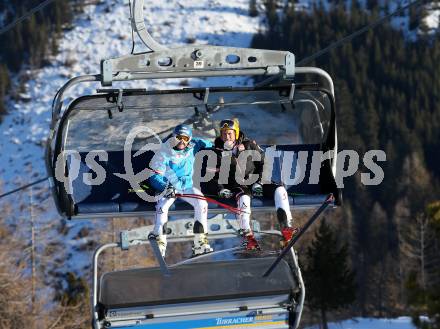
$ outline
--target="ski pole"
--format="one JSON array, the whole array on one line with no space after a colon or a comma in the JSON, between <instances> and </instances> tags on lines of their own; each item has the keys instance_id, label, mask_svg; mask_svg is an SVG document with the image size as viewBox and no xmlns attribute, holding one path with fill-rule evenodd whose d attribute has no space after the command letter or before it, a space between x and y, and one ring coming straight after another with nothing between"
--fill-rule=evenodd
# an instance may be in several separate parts
<instances>
[{"instance_id":1,"label":"ski pole","mask_svg":"<svg viewBox=\"0 0 440 329\"><path fill-rule=\"evenodd\" d=\"M288 245L285 247L277 258L269 267L263 275L263 277L267 277L272 272L282 259L299 239L302 235L328 206L334 201L334 195L330 193L324 202L310 218L296 236L292 238Z\"/></svg>"},{"instance_id":2,"label":"ski pole","mask_svg":"<svg viewBox=\"0 0 440 329\"><path fill-rule=\"evenodd\" d=\"M235 214L239 214L244 211L241 211L243 210L237 208L220 202L216 200L204 197L189 196L190 198L194 198L207 201L207 202L219 205L221 207Z\"/></svg>"},{"instance_id":3,"label":"ski pole","mask_svg":"<svg viewBox=\"0 0 440 329\"><path fill-rule=\"evenodd\" d=\"M236 214L243 212L242 210L229 205L223 203L211 198L204 196L196 194L176 194L176 197L180 197L184 198L185 197L197 199L202 200L204 200L208 202L216 204Z\"/></svg>"}]
</instances>

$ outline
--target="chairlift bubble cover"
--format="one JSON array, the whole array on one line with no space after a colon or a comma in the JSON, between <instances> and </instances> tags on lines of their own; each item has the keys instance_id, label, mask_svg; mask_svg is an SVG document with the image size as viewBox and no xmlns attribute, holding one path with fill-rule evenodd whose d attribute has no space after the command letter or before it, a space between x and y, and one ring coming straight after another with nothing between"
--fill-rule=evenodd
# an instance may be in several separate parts
<instances>
[{"instance_id":1,"label":"chairlift bubble cover","mask_svg":"<svg viewBox=\"0 0 440 329\"><path fill-rule=\"evenodd\" d=\"M136 126L146 127L157 134L157 137L143 133L136 137L132 145L132 164L135 174L147 168L153 152L149 151L136 156L133 155L146 143L157 143L166 138L177 124L184 123L192 125L195 136L213 140L217 133L215 129L217 123L226 117L238 117L240 121L240 128L251 138L256 140L263 148L275 145L281 157L275 159L272 175L272 180L277 183L282 181L280 166L285 152L296 152L305 151L309 153L305 171L303 182L297 185L286 186L290 195L289 200L292 207L318 206L329 192L336 195L334 178L328 165L321 168L320 184L308 184L313 151L325 151L332 148L334 117L333 101L327 93L317 90L307 91L297 87L293 104L288 99L288 89L279 90L223 89L214 89L209 92L209 104L204 104L203 89L153 92L125 92L123 99L124 109L119 113L114 94L84 96L74 101L64 114L59 126L53 164L62 151L76 150L80 156L79 171L70 176L65 171L64 176L69 176L72 187L72 195L66 195L65 182L56 182L57 203L61 211L69 217L88 218L113 216L129 216L155 212L154 203L146 202L133 192L129 182L117 176L118 173L125 173L124 150L127 135ZM97 150L104 150L108 158L103 162L97 157L93 158L105 171L106 175L103 184L90 185L83 177L96 177L96 173L86 162L87 154ZM252 201L254 211L272 208L274 205L273 198L267 199L255 197ZM184 202L176 202L169 211L191 212L192 208ZM295 177L296 165L291 168L291 178ZM210 204L211 211L220 210L216 205ZM112 111L113 115L109 118L108 111ZM72 159L68 157L68 168Z\"/></svg>"}]
</instances>

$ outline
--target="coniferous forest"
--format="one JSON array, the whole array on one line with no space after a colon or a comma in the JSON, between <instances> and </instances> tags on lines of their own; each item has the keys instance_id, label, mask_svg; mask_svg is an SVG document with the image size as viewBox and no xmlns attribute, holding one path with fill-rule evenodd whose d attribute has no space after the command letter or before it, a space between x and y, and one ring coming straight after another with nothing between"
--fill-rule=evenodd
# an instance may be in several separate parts
<instances>
[{"instance_id":1,"label":"coniferous forest","mask_svg":"<svg viewBox=\"0 0 440 329\"><path fill-rule=\"evenodd\" d=\"M48 56L53 55L57 53L57 41L63 30L69 28L75 13L81 10L83 2L82 0L76 0L74 1L56 1L50 4L41 11L31 16L0 36L0 116L6 112L6 108L4 103L6 95L10 93L11 89L10 76L24 67L28 67L31 69L39 68L48 63ZM10 23L15 19L22 16L41 2L36 0L13 0L0 2L0 13L5 14L2 24L2 27Z\"/></svg>"},{"instance_id":2,"label":"coniferous forest","mask_svg":"<svg viewBox=\"0 0 440 329\"><path fill-rule=\"evenodd\" d=\"M410 12L411 28L420 30L417 40L412 40L386 23L354 39L349 43L332 51L307 64L325 69L333 78L335 85L339 148L357 151L362 156L367 150L380 149L386 151L387 161L381 164L385 173L384 181L379 186L365 186L361 184L359 173L347 180L343 192L344 200L343 215L333 220L340 232L349 232L339 236L341 244L348 243L350 247L351 262L356 274L356 300L350 308L351 315L376 316L391 316L410 312L416 319L419 314L439 315L440 283L440 238L438 228L439 215L440 143L440 80L440 34L427 34L422 20L423 10L419 8ZM282 49L294 52L297 61L307 57L376 20L380 16L378 3L368 2L368 10L363 9L354 1L350 11L345 10L345 2L332 2L329 10L316 5L309 15L302 10L295 10L294 0L280 10L275 1L268 1L266 5L267 31L255 36L253 42L253 48Z\"/></svg>"}]
</instances>

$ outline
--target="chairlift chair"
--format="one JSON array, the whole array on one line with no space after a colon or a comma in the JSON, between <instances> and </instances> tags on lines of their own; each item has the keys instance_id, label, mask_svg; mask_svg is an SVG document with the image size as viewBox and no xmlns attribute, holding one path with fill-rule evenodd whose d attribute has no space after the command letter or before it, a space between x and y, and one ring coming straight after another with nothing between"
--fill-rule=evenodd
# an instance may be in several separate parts
<instances>
[{"instance_id":1,"label":"chairlift chair","mask_svg":"<svg viewBox=\"0 0 440 329\"><path fill-rule=\"evenodd\" d=\"M198 134L213 138L215 122L231 115L241 116L241 126L264 147L275 147L278 153L272 178L275 182L283 182L288 189L291 208L308 209L317 207L324 201L327 194L332 193L336 196L336 205L342 201L335 183L336 157L323 161L318 180L309 185L313 151L337 152L337 137L333 82L330 76L323 70L311 67L295 67L294 54L282 51L195 45L170 49L156 43L146 31L142 17L142 0L133 1L133 26L141 38L152 51L102 61L100 74L75 77L66 83L55 96L52 109L52 120L46 155L47 170L51 178L53 195L59 212L67 218L99 218L137 216L150 216L155 212L154 203L145 202L137 193L130 192L133 188L121 174L125 174L124 144L131 129L136 126L143 125L150 128L161 138L165 138L174 126L182 122L191 124ZM96 94L82 96L65 105L64 98L67 91L79 83L94 81L101 82L101 86L110 87L114 81L153 79L235 76L270 76L279 75L283 77L280 83L265 86L239 87L184 88L172 90L118 89L105 88L97 90ZM280 174L285 151L308 152L307 164L300 169L293 165L290 173L292 178L301 171L304 178L300 184L284 182ZM146 168L152 155L151 151L132 157L131 163L135 175ZM256 197L251 203L254 212L271 210L274 202ZM191 212L190 206L182 202L176 202L171 209L171 213ZM96 163L105 170L104 181L92 182L98 173L90 164ZM301 75L317 77L316 83L294 83L294 78ZM262 124L268 127L271 138L259 141L255 133L261 134ZM290 133L278 134L277 125L286 127L286 122L292 122ZM154 142L152 136L137 137L135 144ZM223 210L214 205L210 205L210 212L214 214ZM269 121L261 114L271 115ZM133 155L139 150L134 144Z\"/></svg>"},{"instance_id":2,"label":"chairlift chair","mask_svg":"<svg viewBox=\"0 0 440 329\"><path fill-rule=\"evenodd\" d=\"M149 187L135 188L127 181L127 160L135 175L145 169L151 158L153 152L143 150L144 144L155 143L167 137L178 122L192 125L195 136L214 138L216 123L221 119L236 116L241 120L241 127L265 149L277 152L271 180L286 184L292 209L315 209L325 201L328 193L337 197L332 205L341 204L341 198L335 182L336 157L325 159L314 169L312 161L314 151L337 153L337 131L333 81L324 70L312 67L295 67L295 58L292 53L285 51L194 45L170 49L154 41L146 30L143 19L143 0L134 0L132 4L132 27L151 51L101 61L101 74L74 77L58 91L53 101L51 127L46 150L46 163L55 202L59 213L68 218L102 218L154 216L156 204L143 200L142 193L148 192ZM252 257L248 259L203 260L193 261L170 268L171 275L192 275L200 271L230 268L231 280L240 280L242 274L239 269L249 268L249 272L262 287L258 293L252 294L250 289L240 285L236 295L231 291L220 297L217 290L202 296L163 296L164 291L141 296L131 291L148 278L160 285L167 281L158 268L107 274L98 279L97 259L103 250L118 247L125 248L134 244L145 243L149 228L140 228L137 237L130 240L122 235L119 243L101 246L95 253L93 301L94 329L109 327L159 328L170 310L167 305L175 306L174 316L206 319L203 312L189 312L188 308L203 304L210 314L221 318L237 316L269 316L266 310L271 309L271 319L278 319L274 314L281 316L278 323L263 328L297 328L301 315L305 291L294 250L290 256L290 264L283 261L274 274L274 282L256 276L274 257ZM224 86L204 88L183 88L170 90L112 89L112 82L154 79L223 77L224 76L266 77L281 76L281 81L275 84L247 87ZM79 83L98 81L102 87L96 94L82 96L65 105L65 94ZM255 196L252 201L252 212L273 211L274 200ZM215 230L210 219L210 239L235 236L232 228L222 224ZM171 222L179 236L170 238L170 242L190 239L193 232L180 226L179 222ZM192 214L193 208L177 199L169 214ZM286 176L282 169L285 161L299 165L301 152L307 159L301 166L293 165L286 178L303 177L302 181L285 181ZM209 215L223 216L224 209L215 204L209 204ZM314 77L313 82L295 83L296 76ZM311 172L317 169L320 173L318 181L310 184ZM139 133L131 134L133 126L148 127ZM296 154L291 160L287 159L288 152ZM128 139L131 147L123 151ZM227 278L218 273L221 283Z\"/></svg>"},{"instance_id":3,"label":"chairlift chair","mask_svg":"<svg viewBox=\"0 0 440 329\"><path fill-rule=\"evenodd\" d=\"M121 232L119 242L106 244L97 249L94 256L92 300L93 308L93 329L112 328L188 328L243 327L285 329L298 327L304 304L305 293L304 284L298 264L296 253L292 250L269 277L262 277L263 272L274 262L276 254L268 251L260 253L242 251L238 246L182 261L170 266L164 263L159 267L132 269L104 273L100 275L98 268L99 259L103 252L120 248L127 251L137 245L147 245L151 242L147 238L148 232L152 230L151 226ZM220 214L210 219L209 235L211 240L236 238L237 222L233 219L226 220L225 215ZM187 227L192 224L192 218L169 222L168 243L190 241L191 237L186 235ZM261 231L257 222L252 222L253 230L262 234L261 240L269 242L268 236L281 236L279 231ZM147 252L152 252L152 248L147 248Z\"/></svg>"}]
</instances>

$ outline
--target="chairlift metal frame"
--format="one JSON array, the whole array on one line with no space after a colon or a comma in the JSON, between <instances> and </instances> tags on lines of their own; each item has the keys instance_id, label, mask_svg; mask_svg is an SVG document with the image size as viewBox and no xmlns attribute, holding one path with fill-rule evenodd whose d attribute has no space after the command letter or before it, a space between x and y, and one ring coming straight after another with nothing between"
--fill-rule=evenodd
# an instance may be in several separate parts
<instances>
[{"instance_id":1,"label":"chairlift metal frame","mask_svg":"<svg viewBox=\"0 0 440 329\"><path fill-rule=\"evenodd\" d=\"M112 86L114 81L127 81L151 79L186 78L232 76L278 76L292 84L290 99L294 98L295 86L292 81L296 75L316 75L326 82L334 106L334 87L332 79L328 73L321 69L313 67L295 67L295 55L287 51L281 51L202 45L198 45L169 48L156 42L150 35L145 26L143 12L143 0L133 0L131 6L131 23L134 30L150 52L128 55L117 58L105 59L101 61L101 73L92 75L84 75L72 78L63 86L59 90L55 96L52 105L52 117L46 151L46 165L55 202L60 213L62 213L59 203L60 187L55 180L56 146L59 129L65 115L70 104L65 104L65 94L80 83L91 82L100 82L102 87ZM151 228L138 228L135 233L126 231L122 232L120 243L112 243L101 246L95 251L93 267L93 292L92 297L93 311L93 324L95 329L102 328L97 312L98 302L98 258L103 251L110 248L121 248L125 249L136 244L149 244L145 232ZM296 254L292 247L290 256L294 264L293 272L299 282L300 296L295 309L296 314L295 321L290 328L297 328L301 317L305 295L305 289ZM231 228L222 227L218 232L210 231L210 238L222 238L236 235ZM123 109L123 89L111 91L118 94L117 105L119 110ZM337 141L336 124L334 121L333 151L337 154ZM181 237L170 237L169 242L191 239L183 233ZM336 156L330 163L334 176L336 172ZM206 89L203 96L206 104L210 89ZM138 238L128 239L129 234L139 234ZM179 222L175 222L177 232L181 230ZM281 235L279 231L274 231L269 233ZM227 59L234 56L233 61Z\"/></svg>"},{"instance_id":2,"label":"chairlift metal frame","mask_svg":"<svg viewBox=\"0 0 440 329\"><path fill-rule=\"evenodd\" d=\"M295 56L287 51L277 51L269 50L198 45L169 48L156 42L147 31L143 17L143 0L133 0L130 11L134 14L130 17L132 27L142 41L151 51L146 53L128 55L116 58L102 60L100 74L79 76L73 78L60 88L54 98L52 105L52 117L46 149L46 167L49 174L49 180L58 211L62 213L59 200L60 188L55 179L55 165L56 161L55 142L60 124L66 113L63 109L65 94L75 86L85 82L100 82L103 87L112 85L112 81L127 81L149 79L185 78L229 76L267 76L282 75L283 79L288 81L293 79L295 75L316 75L325 80L334 102L334 87L333 82L329 74L321 69L313 67L295 67ZM122 110L123 89L118 89L118 97L117 101L118 109ZM334 154L337 154L337 139L336 122L334 122ZM334 177L336 174L336 155L331 161L331 167ZM239 60L229 64L226 59L231 55L235 56ZM206 104L209 95L209 88L204 95ZM169 65L162 65L163 59L169 59ZM294 85L291 81L292 85L291 93L293 98Z\"/></svg>"},{"instance_id":3,"label":"chairlift metal frame","mask_svg":"<svg viewBox=\"0 0 440 329\"><path fill-rule=\"evenodd\" d=\"M125 230L121 232L119 241L114 243L109 243L102 245L96 249L93 258L93 282L92 299L93 329L104 329L108 319L103 318L99 316L101 307L99 300L100 291L99 258L104 251L118 248L122 251L126 251L135 246L150 244L150 249L155 256L159 264L164 261L163 258L157 256L151 243L148 239L149 232L153 230L153 226L147 226L129 230ZM287 254L292 268L292 272L298 284L299 294L292 294L290 303L292 306L290 313L292 324L289 328L294 329L298 328L301 318L303 310L305 298L305 288L296 253L292 247ZM218 215L209 220L210 226L208 231L210 240L232 238L237 236L237 230L234 225L236 220L225 220L225 215ZM168 243L173 243L191 241L193 237L192 232L192 219L188 218L183 218L168 223L168 229L170 233L168 236ZM241 249L239 246L231 249L222 250L181 261L168 266L167 264L161 266L161 270L164 276L172 276L173 269L191 263L203 261L203 258L209 258L220 254L237 251ZM277 230L269 230L261 231L258 222L253 220L251 224L253 229L258 235L263 234L268 234L282 238L281 232ZM126 325L138 323L139 320L145 320L143 315L125 319L129 323ZM213 313L213 311L203 311L199 309L195 309L185 315L199 315ZM225 309L221 309L222 312L231 312L231 315L241 310L244 306ZM150 314L150 318L157 318L161 315ZM282 307L279 305L274 305L271 307ZM167 317L172 317L172 314L168 314ZM138 312L143 308L138 307ZM116 317L116 324L119 322ZM252 307L247 310L252 311Z\"/></svg>"}]
</instances>

